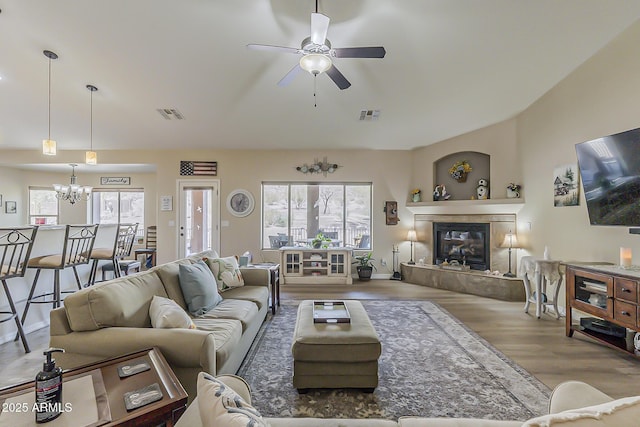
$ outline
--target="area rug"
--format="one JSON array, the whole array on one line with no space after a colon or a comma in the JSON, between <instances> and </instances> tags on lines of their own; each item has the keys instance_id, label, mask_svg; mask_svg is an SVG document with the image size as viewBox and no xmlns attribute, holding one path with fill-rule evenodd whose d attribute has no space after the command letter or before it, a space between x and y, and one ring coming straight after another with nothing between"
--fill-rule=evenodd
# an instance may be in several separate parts
<instances>
[{"instance_id":1,"label":"area rug","mask_svg":"<svg viewBox=\"0 0 640 427\"><path fill-rule=\"evenodd\" d=\"M382 354L379 360L379 385L372 394L348 389L324 390L312 390L307 394L298 394L292 385L292 366L291 343L298 305L293 302L284 302L279 312L267 319L238 373L250 383L254 404L265 417L373 418L395 419L404 415L432 417L468 417L501 420L525 420L545 413L550 392L548 388L435 303L427 301L362 301L381 340Z\"/></svg>"}]
</instances>

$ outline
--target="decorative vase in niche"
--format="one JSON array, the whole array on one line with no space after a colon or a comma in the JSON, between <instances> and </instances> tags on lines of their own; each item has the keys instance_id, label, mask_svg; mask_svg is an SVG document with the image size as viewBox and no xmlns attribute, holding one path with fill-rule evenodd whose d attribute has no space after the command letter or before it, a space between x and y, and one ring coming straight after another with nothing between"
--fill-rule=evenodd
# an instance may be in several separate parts
<instances>
[{"instance_id":1,"label":"decorative vase in niche","mask_svg":"<svg viewBox=\"0 0 640 427\"><path fill-rule=\"evenodd\" d=\"M507 194L506 192L507 198L519 198L520 196L520 192L515 190L510 190L512 189L507 188Z\"/></svg>"},{"instance_id":2,"label":"decorative vase in niche","mask_svg":"<svg viewBox=\"0 0 640 427\"><path fill-rule=\"evenodd\" d=\"M412 199L413 202L419 202L421 201L421 197L419 193L417 194L413 194Z\"/></svg>"}]
</instances>

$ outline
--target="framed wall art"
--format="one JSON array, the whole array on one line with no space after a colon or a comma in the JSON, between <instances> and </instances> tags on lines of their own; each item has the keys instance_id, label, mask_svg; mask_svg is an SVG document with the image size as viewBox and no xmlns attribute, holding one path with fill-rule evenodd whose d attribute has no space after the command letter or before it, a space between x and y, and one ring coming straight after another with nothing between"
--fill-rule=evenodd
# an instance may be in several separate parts
<instances>
[{"instance_id":1,"label":"framed wall art","mask_svg":"<svg viewBox=\"0 0 640 427\"><path fill-rule=\"evenodd\" d=\"M16 214L17 212L17 202L15 201L6 201L5 204L5 213L10 214Z\"/></svg>"}]
</instances>

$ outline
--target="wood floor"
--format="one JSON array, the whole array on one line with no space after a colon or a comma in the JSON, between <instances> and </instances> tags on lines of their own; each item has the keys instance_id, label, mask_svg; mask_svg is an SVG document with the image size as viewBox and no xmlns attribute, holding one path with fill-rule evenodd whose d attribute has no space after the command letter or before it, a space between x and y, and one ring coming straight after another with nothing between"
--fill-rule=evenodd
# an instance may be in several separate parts
<instances>
[{"instance_id":1,"label":"wood floor","mask_svg":"<svg viewBox=\"0 0 640 427\"><path fill-rule=\"evenodd\" d=\"M593 342L578 334L571 338L564 337L564 319L556 320L554 316L545 315L540 319L523 313L523 303L506 302L395 281L373 280L368 282L354 281L354 285L325 285L321 287L305 285L282 285L281 290L281 299L310 299L333 298L358 299L394 299L398 300L427 299L437 303L541 381L551 388L564 380L581 380L589 383L615 398L640 394L640 359L633 358ZM11 342L0 345L0 367L25 354L19 343ZM47 346L48 331L44 329L28 335L32 349L41 349ZM41 366L39 361L33 368L34 376Z\"/></svg>"}]
</instances>

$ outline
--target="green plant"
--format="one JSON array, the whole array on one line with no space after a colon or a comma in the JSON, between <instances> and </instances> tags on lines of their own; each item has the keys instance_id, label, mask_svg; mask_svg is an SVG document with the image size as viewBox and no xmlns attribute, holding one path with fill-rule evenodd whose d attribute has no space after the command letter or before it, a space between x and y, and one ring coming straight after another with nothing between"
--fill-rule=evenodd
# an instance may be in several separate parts
<instances>
[{"instance_id":1,"label":"green plant","mask_svg":"<svg viewBox=\"0 0 640 427\"><path fill-rule=\"evenodd\" d=\"M325 236L323 233L319 232L314 238L311 243L313 248L328 248L331 242L330 238Z\"/></svg>"},{"instance_id":2,"label":"green plant","mask_svg":"<svg viewBox=\"0 0 640 427\"><path fill-rule=\"evenodd\" d=\"M377 270L373 262L376 260L372 258L372 253L367 253L367 254L355 256L353 262L353 264L357 264L358 267L370 267L374 269L375 270Z\"/></svg>"}]
</instances>

